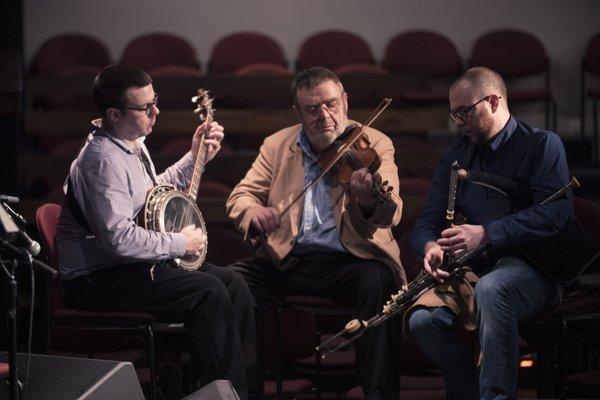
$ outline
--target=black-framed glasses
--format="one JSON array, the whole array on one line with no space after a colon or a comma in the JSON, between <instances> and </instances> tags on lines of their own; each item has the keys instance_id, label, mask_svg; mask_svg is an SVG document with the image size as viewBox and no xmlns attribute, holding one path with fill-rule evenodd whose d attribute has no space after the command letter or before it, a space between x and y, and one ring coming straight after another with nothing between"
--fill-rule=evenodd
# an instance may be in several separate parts
<instances>
[{"instance_id":1,"label":"black-framed glasses","mask_svg":"<svg viewBox=\"0 0 600 400\"><path fill-rule=\"evenodd\" d=\"M150 117L154 106L157 106L158 100L158 95L159 94L155 93L154 98L152 102L145 105L145 106L140 107L124 106L119 108L123 109L140 111L144 111L148 117Z\"/></svg>"},{"instance_id":2,"label":"black-framed glasses","mask_svg":"<svg viewBox=\"0 0 600 400\"><path fill-rule=\"evenodd\" d=\"M470 119L472 113L475 107L480 103L484 101L488 101L492 95L488 95L478 101L470 106L466 107L460 107L454 110L450 110L449 113L450 118L456 123L467 123Z\"/></svg>"},{"instance_id":3,"label":"black-framed glasses","mask_svg":"<svg viewBox=\"0 0 600 400\"><path fill-rule=\"evenodd\" d=\"M338 98L334 98L318 104L310 105L300 106L304 113L312 119L318 118L321 113L323 105L326 107L329 112L334 113L338 112L342 103L342 99Z\"/></svg>"}]
</instances>

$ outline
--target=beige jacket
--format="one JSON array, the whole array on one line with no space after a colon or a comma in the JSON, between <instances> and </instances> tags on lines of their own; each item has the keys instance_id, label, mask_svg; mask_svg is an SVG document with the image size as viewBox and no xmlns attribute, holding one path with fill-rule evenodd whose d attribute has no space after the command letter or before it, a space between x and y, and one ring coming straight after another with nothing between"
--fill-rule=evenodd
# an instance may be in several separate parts
<instances>
[{"instance_id":1,"label":"beige jacket","mask_svg":"<svg viewBox=\"0 0 600 400\"><path fill-rule=\"evenodd\" d=\"M301 125L296 125L281 130L266 138L256 159L244 178L233 190L226 204L227 212L238 230L248 239L253 234L249 231L253 214L259 205L275 207L281 211L302 191L304 184L304 174L302 150L297 143L297 136ZM349 185L336 184L332 189L333 211L341 241L349 252L360 258L378 260L391 267L398 285L407 281L400 260L400 251L390 229L400 221L402 210L402 201L394 195L394 203L378 203L372 216L365 218L359 209L357 201L351 196ZM266 253L273 263L283 269L287 267L284 258L288 255L294 244L299 231L304 200L300 198L282 218L280 228L268 235L267 243L259 248L259 253ZM398 196L399 182L397 168L394 162L394 149L391 140L384 134L374 129L368 128L366 133L372 146L382 159L382 165L378 171L384 181L388 181L394 192Z\"/></svg>"}]
</instances>

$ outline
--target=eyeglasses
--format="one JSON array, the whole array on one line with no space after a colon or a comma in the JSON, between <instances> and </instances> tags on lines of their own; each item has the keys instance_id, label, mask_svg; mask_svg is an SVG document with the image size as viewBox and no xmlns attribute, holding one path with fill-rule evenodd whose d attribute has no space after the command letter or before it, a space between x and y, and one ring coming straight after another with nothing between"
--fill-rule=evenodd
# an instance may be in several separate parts
<instances>
[{"instance_id":1,"label":"eyeglasses","mask_svg":"<svg viewBox=\"0 0 600 400\"><path fill-rule=\"evenodd\" d=\"M450 110L449 113L450 118L456 123L466 123L470 121L471 115L474 109L477 105L483 101L488 101L492 95L488 95L475 103L468 107L460 107L454 110ZM499 95L498 98L502 98Z\"/></svg>"},{"instance_id":2,"label":"eyeglasses","mask_svg":"<svg viewBox=\"0 0 600 400\"><path fill-rule=\"evenodd\" d=\"M332 113L337 113L339 110L342 102L340 98L335 98L330 100L323 102L319 104L302 106L303 112L311 118L314 119L318 118L321 113L323 104L327 110Z\"/></svg>"},{"instance_id":3,"label":"eyeglasses","mask_svg":"<svg viewBox=\"0 0 600 400\"><path fill-rule=\"evenodd\" d=\"M150 117L152 113L154 105L155 106L157 106L158 100L158 95L159 94L155 93L153 101L149 103L142 107L138 107L124 106L119 108L124 109L140 111L144 111L147 116Z\"/></svg>"}]
</instances>

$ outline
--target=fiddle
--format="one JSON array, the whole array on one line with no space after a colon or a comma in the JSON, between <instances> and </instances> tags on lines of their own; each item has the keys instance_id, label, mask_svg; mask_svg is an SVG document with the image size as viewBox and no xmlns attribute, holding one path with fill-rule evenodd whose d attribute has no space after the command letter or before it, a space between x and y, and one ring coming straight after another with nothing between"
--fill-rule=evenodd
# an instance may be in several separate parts
<instances>
[{"instance_id":1,"label":"fiddle","mask_svg":"<svg viewBox=\"0 0 600 400\"><path fill-rule=\"evenodd\" d=\"M322 170L320 174L303 188L301 192L280 212L280 216L288 212L291 208L311 187L334 167L338 165L339 170L343 173L337 175L341 182L345 183L349 182L352 172L363 167L376 167L374 171L378 169L381 164L381 159L369 145L368 139L364 133L365 128L369 127L373 122L391 103L391 99L385 97L364 124L347 131L347 135L346 140L338 141L338 145L334 147L330 146L332 149L319 165ZM373 185L376 195L383 201L391 201L390 193L395 195L392 187L387 188L388 181L380 182L381 178L374 174ZM353 149L364 147L366 146L369 150L358 151ZM347 164L350 169L345 169L343 164ZM337 163L342 159L342 164ZM373 157L373 152L377 157Z\"/></svg>"},{"instance_id":2,"label":"fiddle","mask_svg":"<svg viewBox=\"0 0 600 400\"><path fill-rule=\"evenodd\" d=\"M364 134L362 126L351 126L320 154L317 163L324 171L329 165L329 172L338 178L339 182L344 184L349 182L353 172L362 168L366 167L373 176L373 197L375 197L381 202L392 202L390 195L393 189L386 181L382 182L380 176L375 174L380 167L382 162L381 158L371 146L368 137ZM340 149L344 147L346 148L341 157L339 157Z\"/></svg>"}]
</instances>

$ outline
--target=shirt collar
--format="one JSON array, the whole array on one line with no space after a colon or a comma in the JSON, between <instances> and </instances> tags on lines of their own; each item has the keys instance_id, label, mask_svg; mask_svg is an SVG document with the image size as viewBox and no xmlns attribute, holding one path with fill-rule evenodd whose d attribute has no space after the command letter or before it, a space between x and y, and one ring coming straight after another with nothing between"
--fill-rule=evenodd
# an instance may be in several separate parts
<instances>
[{"instance_id":1,"label":"shirt collar","mask_svg":"<svg viewBox=\"0 0 600 400\"><path fill-rule=\"evenodd\" d=\"M517 127L517 122L511 115L506 124L499 133L492 138L488 144L489 149L494 153L497 153L510 138Z\"/></svg>"},{"instance_id":2,"label":"shirt collar","mask_svg":"<svg viewBox=\"0 0 600 400\"><path fill-rule=\"evenodd\" d=\"M314 152L306 135L302 127L300 127L297 137L296 141L298 145L302 150L305 155L310 159L314 161L318 158L318 155Z\"/></svg>"},{"instance_id":3,"label":"shirt collar","mask_svg":"<svg viewBox=\"0 0 600 400\"><path fill-rule=\"evenodd\" d=\"M96 119L91 121L91 125L92 135L97 135L106 137L127 153L132 154L136 154L136 152L129 147L126 142L119 138L115 136L109 131L103 127L102 120L100 119ZM145 137L141 137L135 141L140 148L141 144L145 141Z\"/></svg>"}]
</instances>

